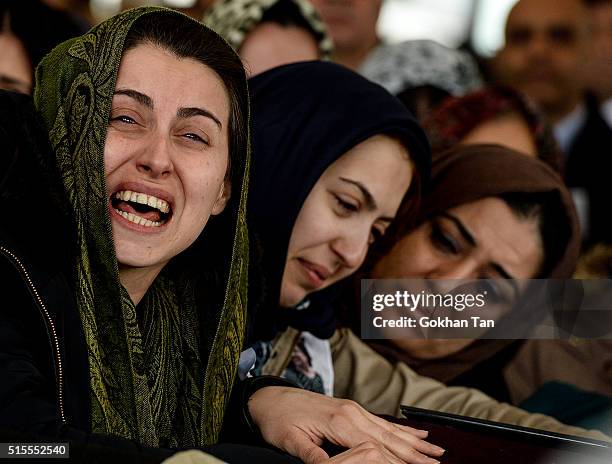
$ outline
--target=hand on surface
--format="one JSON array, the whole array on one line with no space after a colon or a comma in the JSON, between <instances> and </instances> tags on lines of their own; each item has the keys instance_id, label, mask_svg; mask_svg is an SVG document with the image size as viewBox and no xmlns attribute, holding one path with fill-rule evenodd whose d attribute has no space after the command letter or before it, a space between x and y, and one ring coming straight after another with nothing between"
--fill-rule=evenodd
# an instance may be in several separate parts
<instances>
[{"instance_id":1,"label":"hand on surface","mask_svg":"<svg viewBox=\"0 0 612 464\"><path fill-rule=\"evenodd\" d=\"M255 392L249 400L249 411L254 422L259 428L264 439L269 443L301 459L307 464L369 462L424 464L433 464L439 462L429 456L440 457L444 450L424 440L428 432L401 425L393 424L370 413L353 401L333 398L300 389L287 387L266 387ZM326 452L320 447L325 440L337 445L351 449L330 459Z\"/></svg>"}]
</instances>

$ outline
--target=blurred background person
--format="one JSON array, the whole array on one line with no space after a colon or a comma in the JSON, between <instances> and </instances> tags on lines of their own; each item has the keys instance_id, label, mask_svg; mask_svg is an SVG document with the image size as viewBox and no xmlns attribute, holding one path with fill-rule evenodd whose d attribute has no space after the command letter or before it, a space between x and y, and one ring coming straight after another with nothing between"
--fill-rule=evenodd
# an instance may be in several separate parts
<instances>
[{"instance_id":1,"label":"blurred background person","mask_svg":"<svg viewBox=\"0 0 612 464\"><path fill-rule=\"evenodd\" d=\"M91 25L95 24L95 20L91 10L91 0L42 0L43 3L56 10L59 10L64 12L70 16L78 23L82 26L85 32Z\"/></svg>"},{"instance_id":2,"label":"blurred background person","mask_svg":"<svg viewBox=\"0 0 612 464\"><path fill-rule=\"evenodd\" d=\"M461 95L480 86L480 66L469 53L470 47L465 47L467 51L456 50L469 43L469 27L467 23L473 20L466 17L454 18L460 28L465 26L466 37L450 46L436 27L448 20L449 10L446 5L423 2L403 2L399 0L310 0L327 26L334 44L333 60L358 72L382 85L389 84L388 90L399 96L420 119L422 114L440 102L445 95ZM477 2L470 0L459 1L460 9L471 9L474 15ZM433 27L424 33L428 23Z\"/></svg>"},{"instance_id":3,"label":"blurred background person","mask_svg":"<svg viewBox=\"0 0 612 464\"><path fill-rule=\"evenodd\" d=\"M482 86L482 80L478 66L473 57L466 52L450 48L430 40L414 40L378 47L367 57L360 70L362 75L386 88L389 92L398 97L417 118L421 122L434 107L438 106L444 99L450 96L459 97Z\"/></svg>"},{"instance_id":4,"label":"blurred background person","mask_svg":"<svg viewBox=\"0 0 612 464\"><path fill-rule=\"evenodd\" d=\"M2 30L0 34L0 88L28 94L30 94L32 89L33 71L27 52L22 42L12 33L8 27L8 17L5 17L2 26Z\"/></svg>"},{"instance_id":5,"label":"blurred background person","mask_svg":"<svg viewBox=\"0 0 612 464\"><path fill-rule=\"evenodd\" d=\"M586 0L593 36L593 45L590 54L590 64L587 82L589 88L596 96L600 103L600 108L602 115L610 127L612 127L612 0Z\"/></svg>"},{"instance_id":6,"label":"blurred background person","mask_svg":"<svg viewBox=\"0 0 612 464\"><path fill-rule=\"evenodd\" d=\"M194 18L194 19L201 20L205 14L207 10L216 0L194 0L191 5L181 8L176 8L180 11Z\"/></svg>"},{"instance_id":7,"label":"blurred background person","mask_svg":"<svg viewBox=\"0 0 612 464\"><path fill-rule=\"evenodd\" d=\"M58 44L72 37L80 35L84 32L83 25L76 22L72 17L65 13L51 8L37 0L5 0L0 5L0 88L11 90L27 94L31 93L34 74L34 70L42 58Z\"/></svg>"},{"instance_id":8,"label":"blurred background person","mask_svg":"<svg viewBox=\"0 0 612 464\"><path fill-rule=\"evenodd\" d=\"M611 192L607 177L612 167L610 148L612 144L612 131L601 116L596 99L587 93L586 78L584 70L588 62L590 43L588 12L582 0L520 0L513 8L508 17L505 31L506 43L493 62L494 73L500 82L515 87L537 103L554 126L555 136L566 158L565 180L573 191L578 208L583 211L582 216L589 216L588 224L583 224L586 244L612 240L612 229L607 218L607 199Z\"/></svg>"},{"instance_id":9,"label":"blurred background person","mask_svg":"<svg viewBox=\"0 0 612 464\"><path fill-rule=\"evenodd\" d=\"M376 28L383 0L311 0L313 5L327 26L334 44L333 60L354 70L358 71L365 59L381 42Z\"/></svg>"},{"instance_id":10,"label":"blurred background person","mask_svg":"<svg viewBox=\"0 0 612 464\"><path fill-rule=\"evenodd\" d=\"M423 121L423 125L428 135L434 154L448 149L457 144L494 143L503 145L528 155L539 158L558 172L562 171L563 159L549 124L537 107L523 95L509 87L497 86L490 86L461 97L448 98Z\"/></svg>"},{"instance_id":11,"label":"blurred background person","mask_svg":"<svg viewBox=\"0 0 612 464\"><path fill-rule=\"evenodd\" d=\"M557 124L578 108L583 101L585 88L582 70L586 62L589 48L587 11L580 0L520 0L511 11L506 22L506 43L495 61L498 78L518 88L539 104L553 124ZM561 143L563 149L568 148L566 143Z\"/></svg>"},{"instance_id":12,"label":"blurred background person","mask_svg":"<svg viewBox=\"0 0 612 464\"><path fill-rule=\"evenodd\" d=\"M332 42L323 23L308 0L219 0L206 13L203 22L225 38L239 54L251 76L281 65L296 62L330 58Z\"/></svg>"}]
</instances>

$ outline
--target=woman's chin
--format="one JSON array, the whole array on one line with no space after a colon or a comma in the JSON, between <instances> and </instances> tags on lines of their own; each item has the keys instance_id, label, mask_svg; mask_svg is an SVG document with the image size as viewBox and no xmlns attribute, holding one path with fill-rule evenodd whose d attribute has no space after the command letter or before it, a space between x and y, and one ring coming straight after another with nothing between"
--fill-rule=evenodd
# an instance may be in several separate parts
<instances>
[{"instance_id":1,"label":"woman's chin","mask_svg":"<svg viewBox=\"0 0 612 464\"><path fill-rule=\"evenodd\" d=\"M283 283L281 290L281 296L279 305L284 308L291 308L296 306L308 296L308 292L296 285L287 286Z\"/></svg>"}]
</instances>

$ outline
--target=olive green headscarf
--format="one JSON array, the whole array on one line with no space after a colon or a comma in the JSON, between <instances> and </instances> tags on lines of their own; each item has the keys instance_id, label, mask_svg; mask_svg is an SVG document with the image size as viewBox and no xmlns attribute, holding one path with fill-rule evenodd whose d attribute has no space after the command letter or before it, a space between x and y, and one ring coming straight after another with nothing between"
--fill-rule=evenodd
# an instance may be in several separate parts
<instances>
[{"instance_id":1,"label":"olive green headscarf","mask_svg":"<svg viewBox=\"0 0 612 464\"><path fill-rule=\"evenodd\" d=\"M88 350L91 394L91 431L133 439L150 446L192 447L216 442L235 377L245 329L248 246L245 211L248 182L249 146L243 147L238 165L232 169L232 198L226 211L211 221L194 245L179 257L195 255L188 270L171 262L159 275L136 309L119 280L117 263L112 237L104 172L104 146L115 83L126 37L132 26L142 15L178 15L186 22L194 20L175 12L159 8L141 8L118 15L93 28L89 33L61 44L44 59L36 73L35 102L45 120L78 237L75 247L74 288ZM213 245L223 256L217 261L204 253L202 243L212 236L219 237Z\"/></svg>"}]
</instances>

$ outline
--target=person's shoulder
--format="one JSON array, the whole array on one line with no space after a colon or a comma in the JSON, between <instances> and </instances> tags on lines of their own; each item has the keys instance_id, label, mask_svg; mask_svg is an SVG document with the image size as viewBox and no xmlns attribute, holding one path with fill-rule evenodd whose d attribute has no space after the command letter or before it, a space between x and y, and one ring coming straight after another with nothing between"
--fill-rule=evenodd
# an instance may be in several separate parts
<instances>
[{"instance_id":1,"label":"person's shoulder","mask_svg":"<svg viewBox=\"0 0 612 464\"><path fill-rule=\"evenodd\" d=\"M0 158L0 178L4 177L5 173L13 163L17 145L25 127L25 121L30 118L34 118L35 111L32 99L30 96L15 92L0 89L0 148L2 152Z\"/></svg>"},{"instance_id":2,"label":"person's shoulder","mask_svg":"<svg viewBox=\"0 0 612 464\"><path fill-rule=\"evenodd\" d=\"M47 134L29 96L7 91L0 91L0 207L6 220L0 222L0 245L2 254L0 258L3 274L16 273L18 281L26 284L26 290L32 283L36 289L46 287L50 281L54 281L68 259L67 252L70 248L69 220L57 203L60 186L55 184L61 181L53 175L54 158ZM19 285L14 289L3 285L5 297L15 296Z\"/></svg>"},{"instance_id":3,"label":"person's shoulder","mask_svg":"<svg viewBox=\"0 0 612 464\"><path fill-rule=\"evenodd\" d=\"M29 106L32 111L34 107L32 96L21 93L8 90L0 89L0 102L3 104L0 107L0 114L4 115L7 112L13 110L21 110L26 108Z\"/></svg>"},{"instance_id":4,"label":"person's shoulder","mask_svg":"<svg viewBox=\"0 0 612 464\"><path fill-rule=\"evenodd\" d=\"M600 156L603 154L607 155L609 148L612 144L612 128L610 128L600 113L597 103L592 96L587 95L584 100L585 116L584 122L578 131L571 146L569 158L577 158L588 165L599 165L608 166L610 162L609 156Z\"/></svg>"},{"instance_id":5,"label":"person's shoulder","mask_svg":"<svg viewBox=\"0 0 612 464\"><path fill-rule=\"evenodd\" d=\"M23 125L37 120L37 114L32 96L7 90L0 89L0 127L3 139L8 136L15 135L22 132L26 127ZM5 147L3 145L3 152Z\"/></svg>"},{"instance_id":6,"label":"person's shoulder","mask_svg":"<svg viewBox=\"0 0 612 464\"><path fill-rule=\"evenodd\" d=\"M587 116L583 127L581 131L583 134L586 133L592 136L603 138L608 141L612 141L612 129L608 124L602 115L599 103L595 96L591 94L586 94L584 101Z\"/></svg>"},{"instance_id":7,"label":"person's shoulder","mask_svg":"<svg viewBox=\"0 0 612 464\"><path fill-rule=\"evenodd\" d=\"M40 165L40 160L35 159L43 157L49 159L50 149L47 133L45 129L41 118L35 107L32 97L19 93L0 89L0 147L1 151L0 162L1 193L7 189L7 176L12 176L16 169L32 169L31 163L35 161ZM24 165L24 161L28 161L28 166Z\"/></svg>"}]
</instances>

